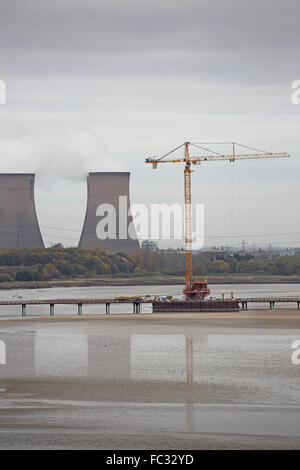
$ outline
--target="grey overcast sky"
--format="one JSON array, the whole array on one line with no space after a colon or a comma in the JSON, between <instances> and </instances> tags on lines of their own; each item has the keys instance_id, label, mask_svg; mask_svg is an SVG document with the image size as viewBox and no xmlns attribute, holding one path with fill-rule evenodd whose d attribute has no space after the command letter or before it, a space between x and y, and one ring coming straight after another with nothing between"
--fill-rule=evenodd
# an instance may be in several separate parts
<instances>
[{"instance_id":1,"label":"grey overcast sky","mask_svg":"<svg viewBox=\"0 0 300 470\"><path fill-rule=\"evenodd\" d=\"M134 203L183 202L183 168L179 165L167 165L155 171L143 163L145 157L164 153L185 141L235 141L270 151L286 151L292 154L292 159L250 161L231 164L225 162L208 163L196 168L193 174L193 201L205 204L206 245L229 244L230 237L237 246L244 238L249 245L270 243L280 246L300 246L299 196L300 106L291 103L291 83L300 78L300 0L184 0L122 0L0 0L0 80L5 81L7 89L7 105L0 105L0 172L34 171L37 175L36 204L41 227L46 244L62 241L65 245L74 245L78 241L84 218L86 198L85 174L91 171L129 170L131 174L131 198Z\"/></svg>"}]
</instances>

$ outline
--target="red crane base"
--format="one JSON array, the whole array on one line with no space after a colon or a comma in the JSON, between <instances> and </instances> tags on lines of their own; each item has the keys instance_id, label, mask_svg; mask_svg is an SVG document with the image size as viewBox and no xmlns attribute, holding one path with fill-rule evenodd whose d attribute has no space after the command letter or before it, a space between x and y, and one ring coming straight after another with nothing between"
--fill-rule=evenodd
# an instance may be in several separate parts
<instances>
[{"instance_id":1,"label":"red crane base","mask_svg":"<svg viewBox=\"0 0 300 470\"><path fill-rule=\"evenodd\" d=\"M211 291L208 287L208 284L206 280L198 280L196 281L192 281L190 285L186 285L185 289L182 291L184 292L186 301L195 301L202 300L209 295Z\"/></svg>"}]
</instances>

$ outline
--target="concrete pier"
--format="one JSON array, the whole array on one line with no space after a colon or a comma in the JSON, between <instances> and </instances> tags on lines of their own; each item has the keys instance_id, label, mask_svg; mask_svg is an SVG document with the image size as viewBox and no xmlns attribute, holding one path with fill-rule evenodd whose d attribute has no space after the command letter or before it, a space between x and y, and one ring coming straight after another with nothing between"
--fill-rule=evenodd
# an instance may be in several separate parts
<instances>
[{"instance_id":1,"label":"concrete pier","mask_svg":"<svg viewBox=\"0 0 300 470\"><path fill-rule=\"evenodd\" d=\"M82 303L78 303L78 316L82 316Z\"/></svg>"},{"instance_id":2,"label":"concrete pier","mask_svg":"<svg viewBox=\"0 0 300 470\"><path fill-rule=\"evenodd\" d=\"M152 304L152 313L161 313L170 309L174 313L188 310L175 309L177 302L159 302L161 309L156 308L158 302L148 299L133 298L120 300L116 298L108 298L104 299L90 298L74 299L70 298L62 299L32 299L24 300L0 300L0 306L21 306L22 317L25 317L27 312L27 305L49 305L50 312L50 316L54 317L55 305L77 305L78 309L77 312L78 316L83 316L83 305L105 304L105 314L108 315L111 313L111 304L132 304L132 314L140 314L142 304ZM296 310L300 310L300 297L280 298L273 298L268 297L264 298L241 298L235 299L236 303L242 311L247 311L249 304L261 304L268 303L270 310L275 310L275 304L280 303L294 303L296 306ZM190 312L200 313L206 309L197 308L197 302L191 302L190 308ZM223 309L218 310L217 303L215 307L212 311L224 311ZM238 311L238 307L233 310ZM207 308L208 312L211 309Z\"/></svg>"}]
</instances>

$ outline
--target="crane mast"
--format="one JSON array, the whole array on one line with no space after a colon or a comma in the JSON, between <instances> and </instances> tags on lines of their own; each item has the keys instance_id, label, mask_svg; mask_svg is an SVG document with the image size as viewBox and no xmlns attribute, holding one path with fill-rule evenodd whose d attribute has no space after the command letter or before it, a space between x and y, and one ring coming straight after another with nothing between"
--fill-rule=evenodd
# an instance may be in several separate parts
<instances>
[{"instance_id":1,"label":"crane mast","mask_svg":"<svg viewBox=\"0 0 300 470\"><path fill-rule=\"evenodd\" d=\"M192 211L191 188L191 167L188 143L185 143L185 156L184 179L185 207L184 206L185 213L185 281L186 287L190 287L192 280L193 276L192 269Z\"/></svg>"},{"instance_id":2,"label":"crane mast","mask_svg":"<svg viewBox=\"0 0 300 470\"><path fill-rule=\"evenodd\" d=\"M276 158L291 157L288 153L284 152L276 153L268 152L256 149L234 142L214 142L210 143L192 142L187 142L177 147L161 157L157 158L147 158L144 163L150 163L155 170L159 163L184 163L184 176L185 228L185 287L184 292L187 300L202 300L211 292L207 287L207 281L193 281L192 262L192 206L191 183L191 164L196 165L208 161L219 161L226 160L230 162L234 162L238 160L270 158ZM232 144L232 154L223 154L204 147L201 145L211 145L214 144ZM189 148L191 145L206 152L211 152L211 155L191 156ZM165 158L182 147L184 148L184 158L165 159ZM236 154L236 146L238 146L258 152L250 154L248 153Z\"/></svg>"}]
</instances>

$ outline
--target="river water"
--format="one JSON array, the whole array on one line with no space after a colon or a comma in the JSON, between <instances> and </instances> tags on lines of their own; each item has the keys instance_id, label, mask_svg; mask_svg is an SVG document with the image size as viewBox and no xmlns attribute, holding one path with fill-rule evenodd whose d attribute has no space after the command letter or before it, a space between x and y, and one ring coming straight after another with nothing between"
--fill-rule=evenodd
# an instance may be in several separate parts
<instances>
[{"instance_id":1,"label":"river water","mask_svg":"<svg viewBox=\"0 0 300 470\"><path fill-rule=\"evenodd\" d=\"M281 322L274 322L273 314L260 313L264 318L264 325L256 318L247 324L250 313L235 314L235 321L226 317L206 319L199 315L189 316L171 315L167 318L157 315L85 317L70 319L31 319L15 321L0 321L0 449L183 449L249 449L300 448L300 364L292 361L294 341L300 341L299 315L295 312L291 314L277 312Z\"/></svg>"},{"instance_id":2,"label":"river water","mask_svg":"<svg viewBox=\"0 0 300 470\"><path fill-rule=\"evenodd\" d=\"M84 306L83 317L59 318L62 314L67 315L77 314L77 305L56 307L56 316L50 319L37 317L49 315L49 306L29 306L27 320L20 319L20 306L0 307L1 319L10 318L15 321L0 321L0 449L201 449L253 449L300 448L300 353L294 349L300 346L300 314L291 303L287 311L245 312L232 314L188 315L112 315L93 318L84 314L104 313L102 305ZM127 286L115 287L62 288L31 290L0 291L0 299L96 298L112 297L120 295L181 295L181 286ZM294 296L299 294L299 284L255 284L249 285L212 285L212 295L234 292L234 296ZM131 313L131 305L114 305L111 313ZM151 305L143 305L143 312L151 312Z\"/></svg>"}]
</instances>

